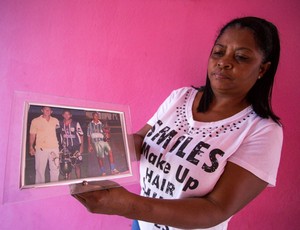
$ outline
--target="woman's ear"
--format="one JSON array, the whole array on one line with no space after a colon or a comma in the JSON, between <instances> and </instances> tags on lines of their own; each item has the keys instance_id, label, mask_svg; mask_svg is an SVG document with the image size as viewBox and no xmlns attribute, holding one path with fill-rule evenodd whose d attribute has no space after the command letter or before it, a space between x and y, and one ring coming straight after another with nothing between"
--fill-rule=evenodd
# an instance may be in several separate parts
<instances>
[{"instance_id":1,"label":"woman's ear","mask_svg":"<svg viewBox=\"0 0 300 230\"><path fill-rule=\"evenodd\" d=\"M259 72L259 78L263 77L264 75L270 67L271 66L271 62L267 62L263 64L261 64Z\"/></svg>"}]
</instances>

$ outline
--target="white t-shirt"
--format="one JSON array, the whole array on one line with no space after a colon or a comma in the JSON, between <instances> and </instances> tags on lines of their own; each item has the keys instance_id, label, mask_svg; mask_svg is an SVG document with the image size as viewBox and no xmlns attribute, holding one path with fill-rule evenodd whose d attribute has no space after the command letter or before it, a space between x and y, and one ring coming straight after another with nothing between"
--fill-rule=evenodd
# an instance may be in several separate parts
<instances>
[{"instance_id":1,"label":"white t-shirt","mask_svg":"<svg viewBox=\"0 0 300 230\"><path fill-rule=\"evenodd\" d=\"M140 171L141 195L154 198L173 199L206 195L212 190L223 172L227 161L232 162L246 169L271 185L275 187L277 171L279 164L283 137L282 128L272 120L259 117L250 106L230 117L216 122L201 122L193 120L192 111L193 101L198 91L190 87L186 87L174 91L164 102L148 123L152 128L145 137L140 164ZM177 229L167 226L161 226L150 223L138 221L142 230L163 229ZM217 230L227 229L228 220L210 229Z\"/></svg>"}]
</instances>

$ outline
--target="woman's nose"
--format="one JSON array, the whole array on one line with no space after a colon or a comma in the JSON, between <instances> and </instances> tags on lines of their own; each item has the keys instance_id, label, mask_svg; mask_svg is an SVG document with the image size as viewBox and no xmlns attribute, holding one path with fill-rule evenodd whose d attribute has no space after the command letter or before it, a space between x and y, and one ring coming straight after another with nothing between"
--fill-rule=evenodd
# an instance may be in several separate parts
<instances>
[{"instance_id":1,"label":"woman's nose","mask_svg":"<svg viewBox=\"0 0 300 230\"><path fill-rule=\"evenodd\" d=\"M217 64L217 68L218 67L222 69L230 69L234 66L232 64L228 58L223 58L219 60Z\"/></svg>"}]
</instances>

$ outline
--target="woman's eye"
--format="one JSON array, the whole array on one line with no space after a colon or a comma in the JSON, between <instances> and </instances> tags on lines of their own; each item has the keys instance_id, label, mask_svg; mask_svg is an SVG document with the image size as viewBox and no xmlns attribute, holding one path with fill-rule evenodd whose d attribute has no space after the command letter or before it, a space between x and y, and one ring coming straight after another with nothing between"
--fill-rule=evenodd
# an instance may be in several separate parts
<instances>
[{"instance_id":1,"label":"woman's eye","mask_svg":"<svg viewBox=\"0 0 300 230\"><path fill-rule=\"evenodd\" d=\"M223 55L225 53L222 51L213 51L212 54L212 56L219 57Z\"/></svg>"},{"instance_id":2,"label":"woman's eye","mask_svg":"<svg viewBox=\"0 0 300 230\"><path fill-rule=\"evenodd\" d=\"M237 55L235 56L236 60L241 61L245 61L249 59L248 57L240 55Z\"/></svg>"}]
</instances>

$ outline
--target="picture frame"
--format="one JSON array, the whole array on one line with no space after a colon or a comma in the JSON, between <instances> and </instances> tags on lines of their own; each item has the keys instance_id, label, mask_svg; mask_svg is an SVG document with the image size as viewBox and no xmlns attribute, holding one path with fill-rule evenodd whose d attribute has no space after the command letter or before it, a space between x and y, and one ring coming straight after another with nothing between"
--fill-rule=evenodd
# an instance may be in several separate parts
<instances>
[{"instance_id":1,"label":"picture frame","mask_svg":"<svg viewBox=\"0 0 300 230\"><path fill-rule=\"evenodd\" d=\"M6 162L4 196L4 203L44 198L58 195L74 193L83 191L71 189L77 184L88 183L95 186L89 186L90 189L102 189L133 184L138 182L138 167L131 129L131 120L129 106L125 105L99 102L24 92L15 92L14 102L12 106L11 120L9 145ZM50 123L44 119L43 108L50 108L51 122L56 122L54 132L52 124L51 135L44 130L44 135L37 136L42 122ZM93 114L97 114L101 132L95 135L99 130L93 126L94 130L88 126L94 122ZM48 146L42 141L49 140L49 135L57 141L55 146ZM71 117L72 122L68 124L65 120L64 113ZM33 155L30 151L32 146L35 151ZM42 179L37 179L37 174L42 175ZM78 147L67 149L80 143ZM59 176L54 180L53 173ZM50 149L56 149L56 151L47 152ZM32 133L35 138L32 143ZM53 165L58 167L53 171ZM107 135L103 129L107 129ZM67 146L65 140L69 141ZM62 127L65 123L68 126ZM97 140L98 147L95 146Z\"/></svg>"}]
</instances>

